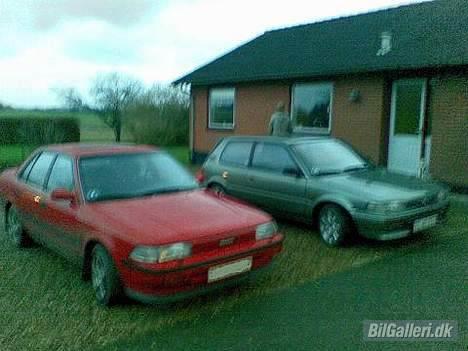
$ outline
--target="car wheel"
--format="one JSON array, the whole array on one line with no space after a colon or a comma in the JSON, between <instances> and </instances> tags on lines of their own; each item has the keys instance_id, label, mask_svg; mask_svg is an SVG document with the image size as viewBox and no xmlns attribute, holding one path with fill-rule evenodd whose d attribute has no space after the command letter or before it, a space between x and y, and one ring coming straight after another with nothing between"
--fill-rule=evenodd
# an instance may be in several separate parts
<instances>
[{"instance_id":1,"label":"car wheel","mask_svg":"<svg viewBox=\"0 0 468 351\"><path fill-rule=\"evenodd\" d=\"M92 252L91 265L91 280L97 302L101 305L108 306L115 303L120 294L120 281L113 260L107 251L103 246L98 244L94 248Z\"/></svg>"},{"instance_id":2,"label":"car wheel","mask_svg":"<svg viewBox=\"0 0 468 351\"><path fill-rule=\"evenodd\" d=\"M220 185L215 183L216 184L211 184L208 189L218 196L222 196L226 194L226 192L223 186Z\"/></svg>"},{"instance_id":3,"label":"car wheel","mask_svg":"<svg viewBox=\"0 0 468 351\"><path fill-rule=\"evenodd\" d=\"M332 246L338 246L342 244L345 240L349 232L350 228L349 218L343 209L335 205L326 205L320 210L319 219L319 226L320 234L323 240L327 245Z\"/></svg>"},{"instance_id":4,"label":"car wheel","mask_svg":"<svg viewBox=\"0 0 468 351\"><path fill-rule=\"evenodd\" d=\"M6 212L6 216L5 229L7 237L12 244L19 248L27 246L29 242L29 238L25 232L20 220L18 212L15 206L11 206Z\"/></svg>"}]
</instances>

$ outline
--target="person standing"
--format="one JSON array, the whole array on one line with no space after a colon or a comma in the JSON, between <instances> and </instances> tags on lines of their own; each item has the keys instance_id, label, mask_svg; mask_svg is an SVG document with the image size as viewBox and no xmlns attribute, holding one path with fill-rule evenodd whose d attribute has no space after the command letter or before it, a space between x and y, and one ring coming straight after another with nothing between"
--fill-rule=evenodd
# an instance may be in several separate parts
<instances>
[{"instance_id":1,"label":"person standing","mask_svg":"<svg viewBox=\"0 0 468 351\"><path fill-rule=\"evenodd\" d=\"M269 123L268 134L274 136L290 136L292 132L292 126L291 121L288 115L285 111L285 105L281 100L277 105L275 111L272 115Z\"/></svg>"}]
</instances>

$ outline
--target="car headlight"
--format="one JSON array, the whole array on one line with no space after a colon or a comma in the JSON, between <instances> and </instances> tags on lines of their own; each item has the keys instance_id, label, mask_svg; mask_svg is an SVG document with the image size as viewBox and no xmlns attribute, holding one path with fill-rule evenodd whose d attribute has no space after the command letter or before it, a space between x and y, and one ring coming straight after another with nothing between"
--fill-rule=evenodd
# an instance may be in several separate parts
<instances>
[{"instance_id":1,"label":"car headlight","mask_svg":"<svg viewBox=\"0 0 468 351\"><path fill-rule=\"evenodd\" d=\"M444 201L448 198L449 192L446 190L440 190L437 195L437 200L440 201Z\"/></svg>"},{"instance_id":2,"label":"car headlight","mask_svg":"<svg viewBox=\"0 0 468 351\"><path fill-rule=\"evenodd\" d=\"M173 244L161 246L139 246L134 249L130 255L130 258L135 261L145 263L161 263L184 258L191 255L192 247L191 243L181 243L183 242Z\"/></svg>"},{"instance_id":3,"label":"car headlight","mask_svg":"<svg viewBox=\"0 0 468 351\"><path fill-rule=\"evenodd\" d=\"M393 212L402 210L405 208L405 204L403 202L399 201L391 201L387 202L372 202L368 203L367 208L368 211L373 212L383 213L388 212Z\"/></svg>"},{"instance_id":4,"label":"car headlight","mask_svg":"<svg viewBox=\"0 0 468 351\"><path fill-rule=\"evenodd\" d=\"M256 226L256 240L260 240L272 237L277 231L278 229L276 223L273 221Z\"/></svg>"}]
</instances>

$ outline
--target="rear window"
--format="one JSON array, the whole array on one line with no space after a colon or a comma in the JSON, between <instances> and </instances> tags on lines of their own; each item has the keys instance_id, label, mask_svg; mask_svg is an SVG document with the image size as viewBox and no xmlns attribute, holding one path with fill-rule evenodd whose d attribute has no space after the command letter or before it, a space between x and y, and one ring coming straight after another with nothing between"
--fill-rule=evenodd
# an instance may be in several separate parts
<instances>
[{"instance_id":1,"label":"rear window","mask_svg":"<svg viewBox=\"0 0 468 351\"><path fill-rule=\"evenodd\" d=\"M224 163L241 166L247 166L249 162L250 156L251 151L253 143L251 142L230 142L225 148L221 156L220 161Z\"/></svg>"}]
</instances>

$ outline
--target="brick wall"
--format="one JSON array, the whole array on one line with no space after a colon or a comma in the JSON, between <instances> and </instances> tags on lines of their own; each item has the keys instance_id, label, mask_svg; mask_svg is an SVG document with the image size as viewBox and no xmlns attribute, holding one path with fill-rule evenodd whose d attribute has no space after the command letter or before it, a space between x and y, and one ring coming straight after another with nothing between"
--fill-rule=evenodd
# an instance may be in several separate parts
<instances>
[{"instance_id":1,"label":"brick wall","mask_svg":"<svg viewBox=\"0 0 468 351\"><path fill-rule=\"evenodd\" d=\"M235 113L235 129L231 131L226 131L212 130L208 129L208 89L204 87L194 87L192 91L195 106L194 107L195 119L194 130L194 149L198 152L208 152L220 138L236 134L243 135L261 135L266 134L269 120L279 100L289 106L290 98L289 85L283 84L266 84L264 85L246 85L236 86Z\"/></svg>"},{"instance_id":2,"label":"brick wall","mask_svg":"<svg viewBox=\"0 0 468 351\"><path fill-rule=\"evenodd\" d=\"M430 167L430 172L433 177L461 187L468 187L468 76L448 76L440 78L431 80L430 88L429 107L429 112L432 118L432 141Z\"/></svg>"},{"instance_id":3,"label":"brick wall","mask_svg":"<svg viewBox=\"0 0 468 351\"><path fill-rule=\"evenodd\" d=\"M385 83L384 78L365 78L343 79L335 81L334 86L334 92L332 112L332 135L346 141L356 148L365 155L378 164L382 164L386 158L385 133L387 126L385 90ZM360 95L359 101L353 103L348 99L353 90L359 91Z\"/></svg>"}]
</instances>

